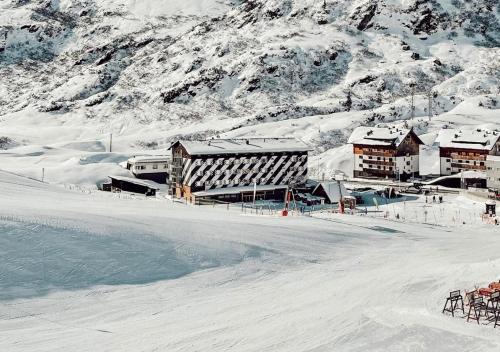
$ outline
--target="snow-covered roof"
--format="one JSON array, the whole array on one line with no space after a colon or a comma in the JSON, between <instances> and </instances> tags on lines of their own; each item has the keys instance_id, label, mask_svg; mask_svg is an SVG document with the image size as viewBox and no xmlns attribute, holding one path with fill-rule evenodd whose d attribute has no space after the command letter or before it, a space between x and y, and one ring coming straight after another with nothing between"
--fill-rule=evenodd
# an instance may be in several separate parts
<instances>
[{"instance_id":1,"label":"snow-covered roof","mask_svg":"<svg viewBox=\"0 0 500 352\"><path fill-rule=\"evenodd\" d=\"M312 149L305 143L295 138L250 138L246 139L215 139L207 140L185 141L179 141L190 155L228 154L249 153L293 152L302 151L308 151Z\"/></svg>"},{"instance_id":2,"label":"snow-covered roof","mask_svg":"<svg viewBox=\"0 0 500 352\"><path fill-rule=\"evenodd\" d=\"M356 128L352 133L347 143L354 144L370 145L389 146L398 146L406 137L411 131L411 129L401 129L394 127L366 127L362 126Z\"/></svg>"},{"instance_id":3,"label":"snow-covered roof","mask_svg":"<svg viewBox=\"0 0 500 352\"><path fill-rule=\"evenodd\" d=\"M133 178L129 177L121 176L107 176L111 179L128 182L131 183L143 186L158 190L160 189L160 185L155 182L147 180Z\"/></svg>"},{"instance_id":4,"label":"snow-covered roof","mask_svg":"<svg viewBox=\"0 0 500 352\"><path fill-rule=\"evenodd\" d=\"M336 181L331 181L325 182L327 181L323 182L320 182L316 187L312 193L314 195L317 190L321 187L323 188L328 198L331 203L338 203L340 200L341 196L344 197L348 195L350 195L349 194L343 183Z\"/></svg>"},{"instance_id":5,"label":"snow-covered roof","mask_svg":"<svg viewBox=\"0 0 500 352\"><path fill-rule=\"evenodd\" d=\"M196 196L211 196L231 194L238 194L242 192L253 192L255 186L251 185L249 186L233 187L212 189L204 191L193 192L192 194ZM258 185L256 188L257 191L264 191L280 189L285 189L288 187L285 185Z\"/></svg>"},{"instance_id":6,"label":"snow-covered roof","mask_svg":"<svg viewBox=\"0 0 500 352\"><path fill-rule=\"evenodd\" d=\"M164 162L168 162L171 160L171 156L165 155L158 156L152 155L148 156L135 156L129 159L128 158L128 163L132 164L137 163L141 163Z\"/></svg>"},{"instance_id":7,"label":"snow-covered roof","mask_svg":"<svg viewBox=\"0 0 500 352\"><path fill-rule=\"evenodd\" d=\"M432 185L439 181L447 179L462 179L460 178L467 179L486 179L487 177L485 172L478 171L472 170L467 170L469 171L465 171L458 173L450 175L442 176L422 183L425 185Z\"/></svg>"},{"instance_id":8,"label":"snow-covered roof","mask_svg":"<svg viewBox=\"0 0 500 352\"><path fill-rule=\"evenodd\" d=\"M457 148L466 149L487 150L491 150L500 137L500 132L492 131L481 129L443 129L439 131L436 141L441 148Z\"/></svg>"}]
</instances>

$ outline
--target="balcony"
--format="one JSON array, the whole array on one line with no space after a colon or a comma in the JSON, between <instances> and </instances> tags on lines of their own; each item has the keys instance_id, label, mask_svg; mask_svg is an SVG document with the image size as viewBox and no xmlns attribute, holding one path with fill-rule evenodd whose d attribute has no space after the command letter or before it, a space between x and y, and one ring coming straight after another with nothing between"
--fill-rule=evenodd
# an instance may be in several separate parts
<instances>
[{"instance_id":1,"label":"balcony","mask_svg":"<svg viewBox=\"0 0 500 352\"><path fill-rule=\"evenodd\" d=\"M477 156L464 155L456 153L451 153L450 156L451 159L455 159L452 161L456 162L456 160L463 160L482 161L486 161L486 155L475 155Z\"/></svg>"},{"instance_id":2,"label":"balcony","mask_svg":"<svg viewBox=\"0 0 500 352\"><path fill-rule=\"evenodd\" d=\"M390 166L395 166L395 161L389 161L368 159L364 159L363 158L362 163L367 164L377 165Z\"/></svg>"}]
</instances>

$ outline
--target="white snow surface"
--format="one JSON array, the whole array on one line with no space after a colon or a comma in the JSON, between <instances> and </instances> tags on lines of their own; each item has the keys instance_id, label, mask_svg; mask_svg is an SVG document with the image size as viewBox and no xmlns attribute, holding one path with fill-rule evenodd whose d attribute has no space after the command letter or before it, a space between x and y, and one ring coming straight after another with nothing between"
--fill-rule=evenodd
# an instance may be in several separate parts
<instances>
[{"instance_id":1,"label":"white snow surface","mask_svg":"<svg viewBox=\"0 0 500 352\"><path fill-rule=\"evenodd\" d=\"M453 289L472 289L498 279L500 267L498 228L479 224L451 227L407 224L359 216L323 214L322 218L293 216L284 218L240 213L239 209L188 206L163 199L128 198L106 193L80 193L0 171L0 351L24 351L353 351L497 351L500 347L500 335L492 326L466 323L465 319L441 314L444 299Z\"/></svg>"}]
</instances>

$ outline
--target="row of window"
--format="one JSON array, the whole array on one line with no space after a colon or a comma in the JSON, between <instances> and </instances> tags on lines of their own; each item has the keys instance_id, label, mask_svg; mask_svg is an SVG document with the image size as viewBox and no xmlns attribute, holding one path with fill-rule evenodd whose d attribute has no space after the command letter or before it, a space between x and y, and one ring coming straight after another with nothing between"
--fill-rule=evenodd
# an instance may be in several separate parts
<instances>
[{"instance_id":1,"label":"row of window","mask_svg":"<svg viewBox=\"0 0 500 352\"><path fill-rule=\"evenodd\" d=\"M393 158L391 157L387 158L383 157L379 157L367 156L367 159L370 160L387 161L392 162L393 160ZM362 159L363 159L363 155L359 155L359 158Z\"/></svg>"},{"instance_id":2,"label":"row of window","mask_svg":"<svg viewBox=\"0 0 500 352\"><path fill-rule=\"evenodd\" d=\"M157 164L153 164L151 168L151 169L155 170L162 169L168 169L168 165L166 164L160 164L162 165ZM134 170L138 171L141 170L145 170L149 168L145 165L135 165L134 168Z\"/></svg>"},{"instance_id":3,"label":"row of window","mask_svg":"<svg viewBox=\"0 0 500 352\"><path fill-rule=\"evenodd\" d=\"M261 179L254 178L254 179L245 180L247 179L238 180L240 179L231 180L227 179L225 180L209 181L201 182L203 181L198 181L194 184L199 187L201 186L210 187L215 185L219 186L226 185L232 185L236 186L237 185L241 186L242 185L250 185L255 183L259 184L261 183L265 183L269 181L269 178L265 178Z\"/></svg>"},{"instance_id":4,"label":"row of window","mask_svg":"<svg viewBox=\"0 0 500 352\"><path fill-rule=\"evenodd\" d=\"M453 160L453 162L469 164L478 165L477 162L478 161L466 160ZM485 162L484 161L480 161L479 164L480 166L484 166L485 164ZM446 159L446 162L452 162L452 159Z\"/></svg>"},{"instance_id":5,"label":"row of window","mask_svg":"<svg viewBox=\"0 0 500 352\"><path fill-rule=\"evenodd\" d=\"M261 157L244 157L236 159L205 159L207 160L197 159L193 160L193 165L200 166L204 163L207 165L228 165L235 164L233 165L244 164L255 163L259 162L263 163L267 162L270 158L265 156ZM304 161L307 159L307 156L299 156L295 155L291 157L291 162Z\"/></svg>"},{"instance_id":6,"label":"row of window","mask_svg":"<svg viewBox=\"0 0 500 352\"><path fill-rule=\"evenodd\" d=\"M372 169L376 169L383 170L393 171L393 167L392 166L388 167L383 166L379 165L373 165L369 164L368 167L368 168ZM360 167L364 167L364 165L363 164L359 164Z\"/></svg>"},{"instance_id":7,"label":"row of window","mask_svg":"<svg viewBox=\"0 0 500 352\"><path fill-rule=\"evenodd\" d=\"M253 168L251 169L239 169L231 170L233 169L223 170L208 170L206 171L200 170L196 172L196 176L203 176L222 175L220 174L229 175L239 175L257 173L263 173L265 174L271 171L271 169L265 168L260 169L258 168ZM293 171L302 172L307 168L300 166L296 167L289 167L287 172Z\"/></svg>"}]
</instances>

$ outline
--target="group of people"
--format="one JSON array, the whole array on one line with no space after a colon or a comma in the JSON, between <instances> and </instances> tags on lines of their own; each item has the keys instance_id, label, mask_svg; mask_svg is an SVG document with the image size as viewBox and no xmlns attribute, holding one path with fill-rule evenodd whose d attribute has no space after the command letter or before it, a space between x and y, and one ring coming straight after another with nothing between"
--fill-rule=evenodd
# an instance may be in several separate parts
<instances>
[{"instance_id":1,"label":"group of people","mask_svg":"<svg viewBox=\"0 0 500 352\"><path fill-rule=\"evenodd\" d=\"M443 196L441 195L439 195L438 198L439 203L443 203ZM435 203L436 203L436 195L433 195L432 198L432 202ZM426 195L425 202L428 203L428 198Z\"/></svg>"}]
</instances>

